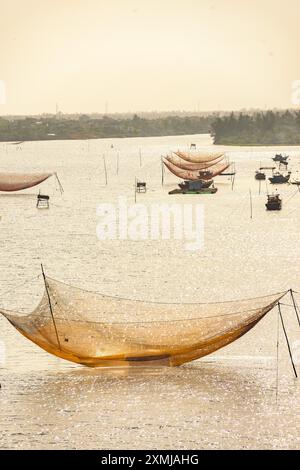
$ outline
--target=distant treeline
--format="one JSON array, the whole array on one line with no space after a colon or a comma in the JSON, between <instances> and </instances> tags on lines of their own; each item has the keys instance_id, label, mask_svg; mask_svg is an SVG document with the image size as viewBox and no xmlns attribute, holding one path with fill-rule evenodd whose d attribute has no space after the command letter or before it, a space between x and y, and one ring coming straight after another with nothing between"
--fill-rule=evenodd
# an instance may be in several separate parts
<instances>
[{"instance_id":1,"label":"distant treeline","mask_svg":"<svg viewBox=\"0 0 300 470\"><path fill-rule=\"evenodd\" d=\"M87 115L82 115L76 119L65 118L60 116L56 117L37 117L11 118L0 118L0 141L25 141L48 140L87 139L112 138L133 137L175 135L210 133L211 125L217 114L210 115L177 117L179 116L171 116L153 119L146 119L135 115L130 119L119 119L106 116L99 118L92 118Z\"/></svg>"},{"instance_id":2,"label":"distant treeline","mask_svg":"<svg viewBox=\"0 0 300 470\"><path fill-rule=\"evenodd\" d=\"M263 112L251 111L237 113L197 113L193 115L163 115L149 118L146 113L143 117L136 115L122 117L118 115L113 116L109 115L46 115L30 117L23 116L7 117L0 117L0 141L68 140L73 139L87 139L158 136L211 133L215 144L232 145L300 145L300 111L269 111Z\"/></svg>"},{"instance_id":3,"label":"distant treeline","mask_svg":"<svg viewBox=\"0 0 300 470\"><path fill-rule=\"evenodd\" d=\"M221 117L217 117L211 125L211 133L215 144L232 145L300 145L300 111L268 111L266 112L257 112L251 115L242 113L236 114L232 113L229 115Z\"/></svg>"}]
</instances>

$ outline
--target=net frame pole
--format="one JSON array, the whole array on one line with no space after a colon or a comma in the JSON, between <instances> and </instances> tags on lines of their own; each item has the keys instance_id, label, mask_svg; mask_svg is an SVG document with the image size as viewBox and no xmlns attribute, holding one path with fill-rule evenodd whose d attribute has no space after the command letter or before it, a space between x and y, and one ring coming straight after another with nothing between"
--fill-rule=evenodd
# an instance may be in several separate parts
<instances>
[{"instance_id":1,"label":"net frame pole","mask_svg":"<svg viewBox=\"0 0 300 470\"><path fill-rule=\"evenodd\" d=\"M298 323L300 327L300 319L298 309L298 307L295 300L294 293L292 289L290 289L290 293L294 308L298 322Z\"/></svg>"},{"instance_id":2,"label":"net frame pole","mask_svg":"<svg viewBox=\"0 0 300 470\"><path fill-rule=\"evenodd\" d=\"M252 193L250 188L249 190L250 206L250 219L253 219L253 210L252 197Z\"/></svg>"},{"instance_id":3,"label":"net frame pole","mask_svg":"<svg viewBox=\"0 0 300 470\"><path fill-rule=\"evenodd\" d=\"M236 172L235 163L234 161L232 165L233 170L233 174L231 178L231 189L233 192L235 181L235 176Z\"/></svg>"},{"instance_id":4,"label":"net frame pole","mask_svg":"<svg viewBox=\"0 0 300 470\"><path fill-rule=\"evenodd\" d=\"M278 307L279 315L280 317L283 330L287 345L290 358L294 373L296 378L298 378L298 377L292 354L290 345L284 322L281 310L281 305L279 301L278 303Z\"/></svg>"},{"instance_id":5,"label":"net frame pole","mask_svg":"<svg viewBox=\"0 0 300 470\"><path fill-rule=\"evenodd\" d=\"M279 313L278 311L277 318L277 334L276 353L276 405L278 401L279 385L279 328L280 324L279 319Z\"/></svg>"},{"instance_id":6,"label":"net frame pole","mask_svg":"<svg viewBox=\"0 0 300 470\"><path fill-rule=\"evenodd\" d=\"M59 185L59 187L61 194L62 195L64 191L63 187L59 178L57 172L54 173L57 181Z\"/></svg>"},{"instance_id":7,"label":"net frame pole","mask_svg":"<svg viewBox=\"0 0 300 470\"><path fill-rule=\"evenodd\" d=\"M51 300L48 287L44 270L43 265L42 263L41 265L42 275L43 277L45 288L47 295L49 306L50 311L54 327L56 337L59 349L62 350L61 345L58 334L58 332L54 316L52 307Z\"/></svg>"},{"instance_id":8,"label":"net frame pole","mask_svg":"<svg viewBox=\"0 0 300 470\"><path fill-rule=\"evenodd\" d=\"M116 172L117 176L119 173L119 152L117 152L117 159Z\"/></svg>"},{"instance_id":9,"label":"net frame pole","mask_svg":"<svg viewBox=\"0 0 300 470\"><path fill-rule=\"evenodd\" d=\"M161 159L161 185L164 186L164 166L162 156Z\"/></svg>"},{"instance_id":10,"label":"net frame pole","mask_svg":"<svg viewBox=\"0 0 300 470\"><path fill-rule=\"evenodd\" d=\"M108 183L108 176L107 172L106 159L104 154L103 157L103 162L104 168L105 180L105 184L107 187Z\"/></svg>"}]
</instances>

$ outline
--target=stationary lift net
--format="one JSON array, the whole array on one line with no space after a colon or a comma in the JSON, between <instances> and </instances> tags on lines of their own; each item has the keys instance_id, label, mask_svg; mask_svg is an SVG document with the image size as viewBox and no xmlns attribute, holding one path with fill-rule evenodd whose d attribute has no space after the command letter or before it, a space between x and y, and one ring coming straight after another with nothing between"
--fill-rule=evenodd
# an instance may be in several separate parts
<instances>
[{"instance_id":1,"label":"stationary lift net","mask_svg":"<svg viewBox=\"0 0 300 470\"><path fill-rule=\"evenodd\" d=\"M232 342L247 332L276 305L286 292L251 299L218 303L157 303L131 300L94 293L73 287L47 277L45 291L41 301L33 312L26 315L4 310L0 311L22 334L45 350L64 359L94 367L99 366L137 365L143 362L175 366L204 356Z\"/></svg>"}]
</instances>

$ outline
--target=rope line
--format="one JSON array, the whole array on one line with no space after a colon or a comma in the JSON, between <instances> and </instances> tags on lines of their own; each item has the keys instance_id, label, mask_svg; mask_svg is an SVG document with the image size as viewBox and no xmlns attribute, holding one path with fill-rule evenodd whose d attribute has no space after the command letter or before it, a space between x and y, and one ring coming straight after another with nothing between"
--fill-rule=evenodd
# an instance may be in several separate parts
<instances>
[{"instance_id":1,"label":"rope line","mask_svg":"<svg viewBox=\"0 0 300 470\"><path fill-rule=\"evenodd\" d=\"M244 299L234 300L221 301L217 302L186 302L182 303L176 302L168 302L148 301L137 299L132 299L118 296L110 295L99 292L81 288L79 287L73 286L65 282L54 279L49 276L45 276L49 279L53 281L67 286L75 290L79 290L84 292L88 292L97 295L118 300L123 300L133 302L137 302L149 304L172 305L184 306L187 305L216 305L228 303L237 303L243 301L248 301L252 300L261 299L274 296L280 296L284 297L289 291L289 289L284 291L274 293L262 296L253 297Z\"/></svg>"}]
</instances>

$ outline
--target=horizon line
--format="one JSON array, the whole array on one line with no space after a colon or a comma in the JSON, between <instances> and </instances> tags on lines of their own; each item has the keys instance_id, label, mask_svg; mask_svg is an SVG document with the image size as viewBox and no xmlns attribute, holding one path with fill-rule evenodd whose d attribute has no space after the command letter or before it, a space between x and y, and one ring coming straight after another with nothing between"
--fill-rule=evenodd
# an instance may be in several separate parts
<instances>
[{"instance_id":1,"label":"horizon line","mask_svg":"<svg viewBox=\"0 0 300 470\"><path fill-rule=\"evenodd\" d=\"M195 114L199 115L208 114L225 114L234 113L257 112L280 111L300 111L300 107L290 107L282 108L278 107L268 108L263 108L260 107L256 108L240 108L235 110L231 109L213 110L205 110L201 111L197 110L160 110L142 111L144 110L136 111L127 111L105 112L96 111L84 112L79 111L73 112L48 112L44 111L39 113L14 113L0 114L0 118L7 117L33 117L46 115L53 116L57 116L84 115L88 116L91 115L108 116L121 115L125 115L154 114Z\"/></svg>"}]
</instances>

